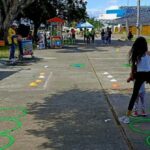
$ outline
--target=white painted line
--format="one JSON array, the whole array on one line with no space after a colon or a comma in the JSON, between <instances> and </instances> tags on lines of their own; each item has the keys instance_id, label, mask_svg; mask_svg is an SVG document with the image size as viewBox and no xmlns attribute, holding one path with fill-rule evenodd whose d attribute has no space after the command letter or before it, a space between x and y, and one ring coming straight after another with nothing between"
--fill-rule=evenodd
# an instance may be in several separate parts
<instances>
[{"instance_id":1,"label":"white painted line","mask_svg":"<svg viewBox=\"0 0 150 150\"><path fill-rule=\"evenodd\" d=\"M107 78L113 78L113 76L109 75L108 74Z\"/></svg>"},{"instance_id":2,"label":"white painted line","mask_svg":"<svg viewBox=\"0 0 150 150\"><path fill-rule=\"evenodd\" d=\"M126 71L126 72L119 71L121 72L117 71L115 72L111 72L111 74L128 74L130 73Z\"/></svg>"},{"instance_id":3,"label":"white painted line","mask_svg":"<svg viewBox=\"0 0 150 150\"><path fill-rule=\"evenodd\" d=\"M112 74L123 74L128 75L129 73L130 72L125 72L119 71L121 72L117 71L115 72L109 72ZM104 75L108 75L109 73L108 74L104 73L97 72L99 73L96 74L100 75L103 74Z\"/></svg>"},{"instance_id":4,"label":"white painted line","mask_svg":"<svg viewBox=\"0 0 150 150\"><path fill-rule=\"evenodd\" d=\"M43 87L45 90L47 86L49 81L52 76L53 73L51 71L47 79L48 80L46 80L44 85Z\"/></svg>"},{"instance_id":5,"label":"white painted line","mask_svg":"<svg viewBox=\"0 0 150 150\"><path fill-rule=\"evenodd\" d=\"M56 57L43 57L43 59L52 60L56 60Z\"/></svg>"},{"instance_id":6,"label":"white painted line","mask_svg":"<svg viewBox=\"0 0 150 150\"><path fill-rule=\"evenodd\" d=\"M48 65L43 66L46 68L48 68Z\"/></svg>"},{"instance_id":7,"label":"white painted line","mask_svg":"<svg viewBox=\"0 0 150 150\"><path fill-rule=\"evenodd\" d=\"M101 60L108 60L106 59L111 60L117 59L120 60L125 59L126 61L126 58L114 58L110 57L112 58L91 58L89 59Z\"/></svg>"},{"instance_id":8,"label":"white painted line","mask_svg":"<svg viewBox=\"0 0 150 150\"><path fill-rule=\"evenodd\" d=\"M117 82L117 80L115 79L113 79L109 81L113 82Z\"/></svg>"},{"instance_id":9,"label":"white painted line","mask_svg":"<svg viewBox=\"0 0 150 150\"><path fill-rule=\"evenodd\" d=\"M39 76L39 79L44 79L45 77L46 76L41 76L43 75Z\"/></svg>"},{"instance_id":10,"label":"white painted line","mask_svg":"<svg viewBox=\"0 0 150 150\"><path fill-rule=\"evenodd\" d=\"M102 73L105 75L106 75L110 74L107 72Z\"/></svg>"}]
</instances>

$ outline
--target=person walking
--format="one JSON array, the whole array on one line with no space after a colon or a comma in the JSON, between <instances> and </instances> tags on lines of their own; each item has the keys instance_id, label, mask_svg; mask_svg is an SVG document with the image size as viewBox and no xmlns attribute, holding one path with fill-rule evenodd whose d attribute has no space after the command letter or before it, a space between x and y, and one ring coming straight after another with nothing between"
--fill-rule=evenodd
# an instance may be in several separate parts
<instances>
[{"instance_id":1,"label":"person walking","mask_svg":"<svg viewBox=\"0 0 150 150\"><path fill-rule=\"evenodd\" d=\"M141 111L141 114L140 115L145 117L147 115L145 109L146 111L145 104L145 81L141 86L139 92L139 93L134 105L133 110L132 116L136 117L139 116L139 111ZM130 82L132 79L129 77L127 80L127 82Z\"/></svg>"},{"instance_id":2,"label":"person walking","mask_svg":"<svg viewBox=\"0 0 150 150\"><path fill-rule=\"evenodd\" d=\"M133 111L132 116L136 117L139 116L139 110L140 112L141 110L140 115L144 117L148 114L146 114L145 101L145 83L143 83L139 91L138 97L137 98L135 102L135 104L133 108Z\"/></svg>"},{"instance_id":3,"label":"person walking","mask_svg":"<svg viewBox=\"0 0 150 150\"><path fill-rule=\"evenodd\" d=\"M133 91L128 107L128 110L126 116L120 117L119 120L124 123L130 123L130 121L129 117L131 116L134 105L139 93L139 91L141 87L144 82L149 83L150 83L150 51L148 51L148 48L146 39L143 37L138 37L133 44L133 45L129 53L129 63L132 65L131 70L130 76L127 81L132 80L134 80L134 84Z\"/></svg>"}]
</instances>

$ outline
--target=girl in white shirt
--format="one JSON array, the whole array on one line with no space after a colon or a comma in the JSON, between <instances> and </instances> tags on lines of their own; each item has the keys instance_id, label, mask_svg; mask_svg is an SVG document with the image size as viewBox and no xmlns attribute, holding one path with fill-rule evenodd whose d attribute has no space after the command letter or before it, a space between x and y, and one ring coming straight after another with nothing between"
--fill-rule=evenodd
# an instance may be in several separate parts
<instances>
[{"instance_id":1,"label":"girl in white shirt","mask_svg":"<svg viewBox=\"0 0 150 150\"><path fill-rule=\"evenodd\" d=\"M148 83L150 83L150 52L148 50L147 42L145 38L143 37L138 37L135 41L130 51L129 56L129 62L132 66L132 67L131 71L130 76L127 81L134 80L135 82L134 81L133 93L130 100L127 113L127 116L119 118L121 119L118 119L124 123L129 123L129 117L132 113L132 110L135 102L138 96L141 85L146 81Z\"/></svg>"}]
</instances>

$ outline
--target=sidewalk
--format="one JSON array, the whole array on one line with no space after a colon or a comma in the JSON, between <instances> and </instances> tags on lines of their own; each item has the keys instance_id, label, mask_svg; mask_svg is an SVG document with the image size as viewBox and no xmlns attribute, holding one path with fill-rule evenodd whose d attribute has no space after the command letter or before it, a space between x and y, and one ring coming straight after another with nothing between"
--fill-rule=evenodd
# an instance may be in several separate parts
<instances>
[{"instance_id":1,"label":"sidewalk","mask_svg":"<svg viewBox=\"0 0 150 150\"><path fill-rule=\"evenodd\" d=\"M93 45L86 45L81 42L83 41L78 41L78 46L72 46L62 49L35 50L35 56L39 58L39 61L30 63L25 66L17 66L13 67L7 66L0 68L0 72L17 70L18 71L0 81L0 101L1 105L0 110L0 130L5 134L0 134L1 141L0 146L12 150L97 150L128 150L132 149L137 150L148 150L149 146L145 142L145 138L149 136L149 122L147 121L143 123L136 123L134 128L141 128L146 131L147 134L141 134L133 132L127 125L120 124L117 118L125 114L131 93L132 83L128 84L126 82L130 69L127 65L127 53L130 47L130 43L125 44L125 43L113 41L112 45L101 46L98 41ZM148 101L149 93L147 96L147 106L150 105ZM32 82L36 82L36 86L31 86ZM37 80L42 80L38 84ZM9 119L10 116L14 118ZM7 130L12 128L14 130Z\"/></svg>"}]
</instances>

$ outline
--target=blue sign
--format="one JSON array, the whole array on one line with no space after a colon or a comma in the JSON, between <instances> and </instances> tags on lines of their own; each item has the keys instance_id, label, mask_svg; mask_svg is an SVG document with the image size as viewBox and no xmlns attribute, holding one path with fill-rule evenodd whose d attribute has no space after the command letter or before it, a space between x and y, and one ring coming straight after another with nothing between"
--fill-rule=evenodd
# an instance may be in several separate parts
<instances>
[{"instance_id":1,"label":"blue sign","mask_svg":"<svg viewBox=\"0 0 150 150\"><path fill-rule=\"evenodd\" d=\"M106 14L117 14L117 17L124 17L126 14L126 10L122 9L116 9L112 10L108 10L107 9Z\"/></svg>"},{"instance_id":2,"label":"blue sign","mask_svg":"<svg viewBox=\"0 0 150 150\"><path fill-rule=\"evenodd\" d=\"M134 14L136 13L136 9L130 8L124 8L120 9L108 10L107 9L106 14L117 14L117 17L125 17L129 15Z\"/></svg>"}]
</instances>

